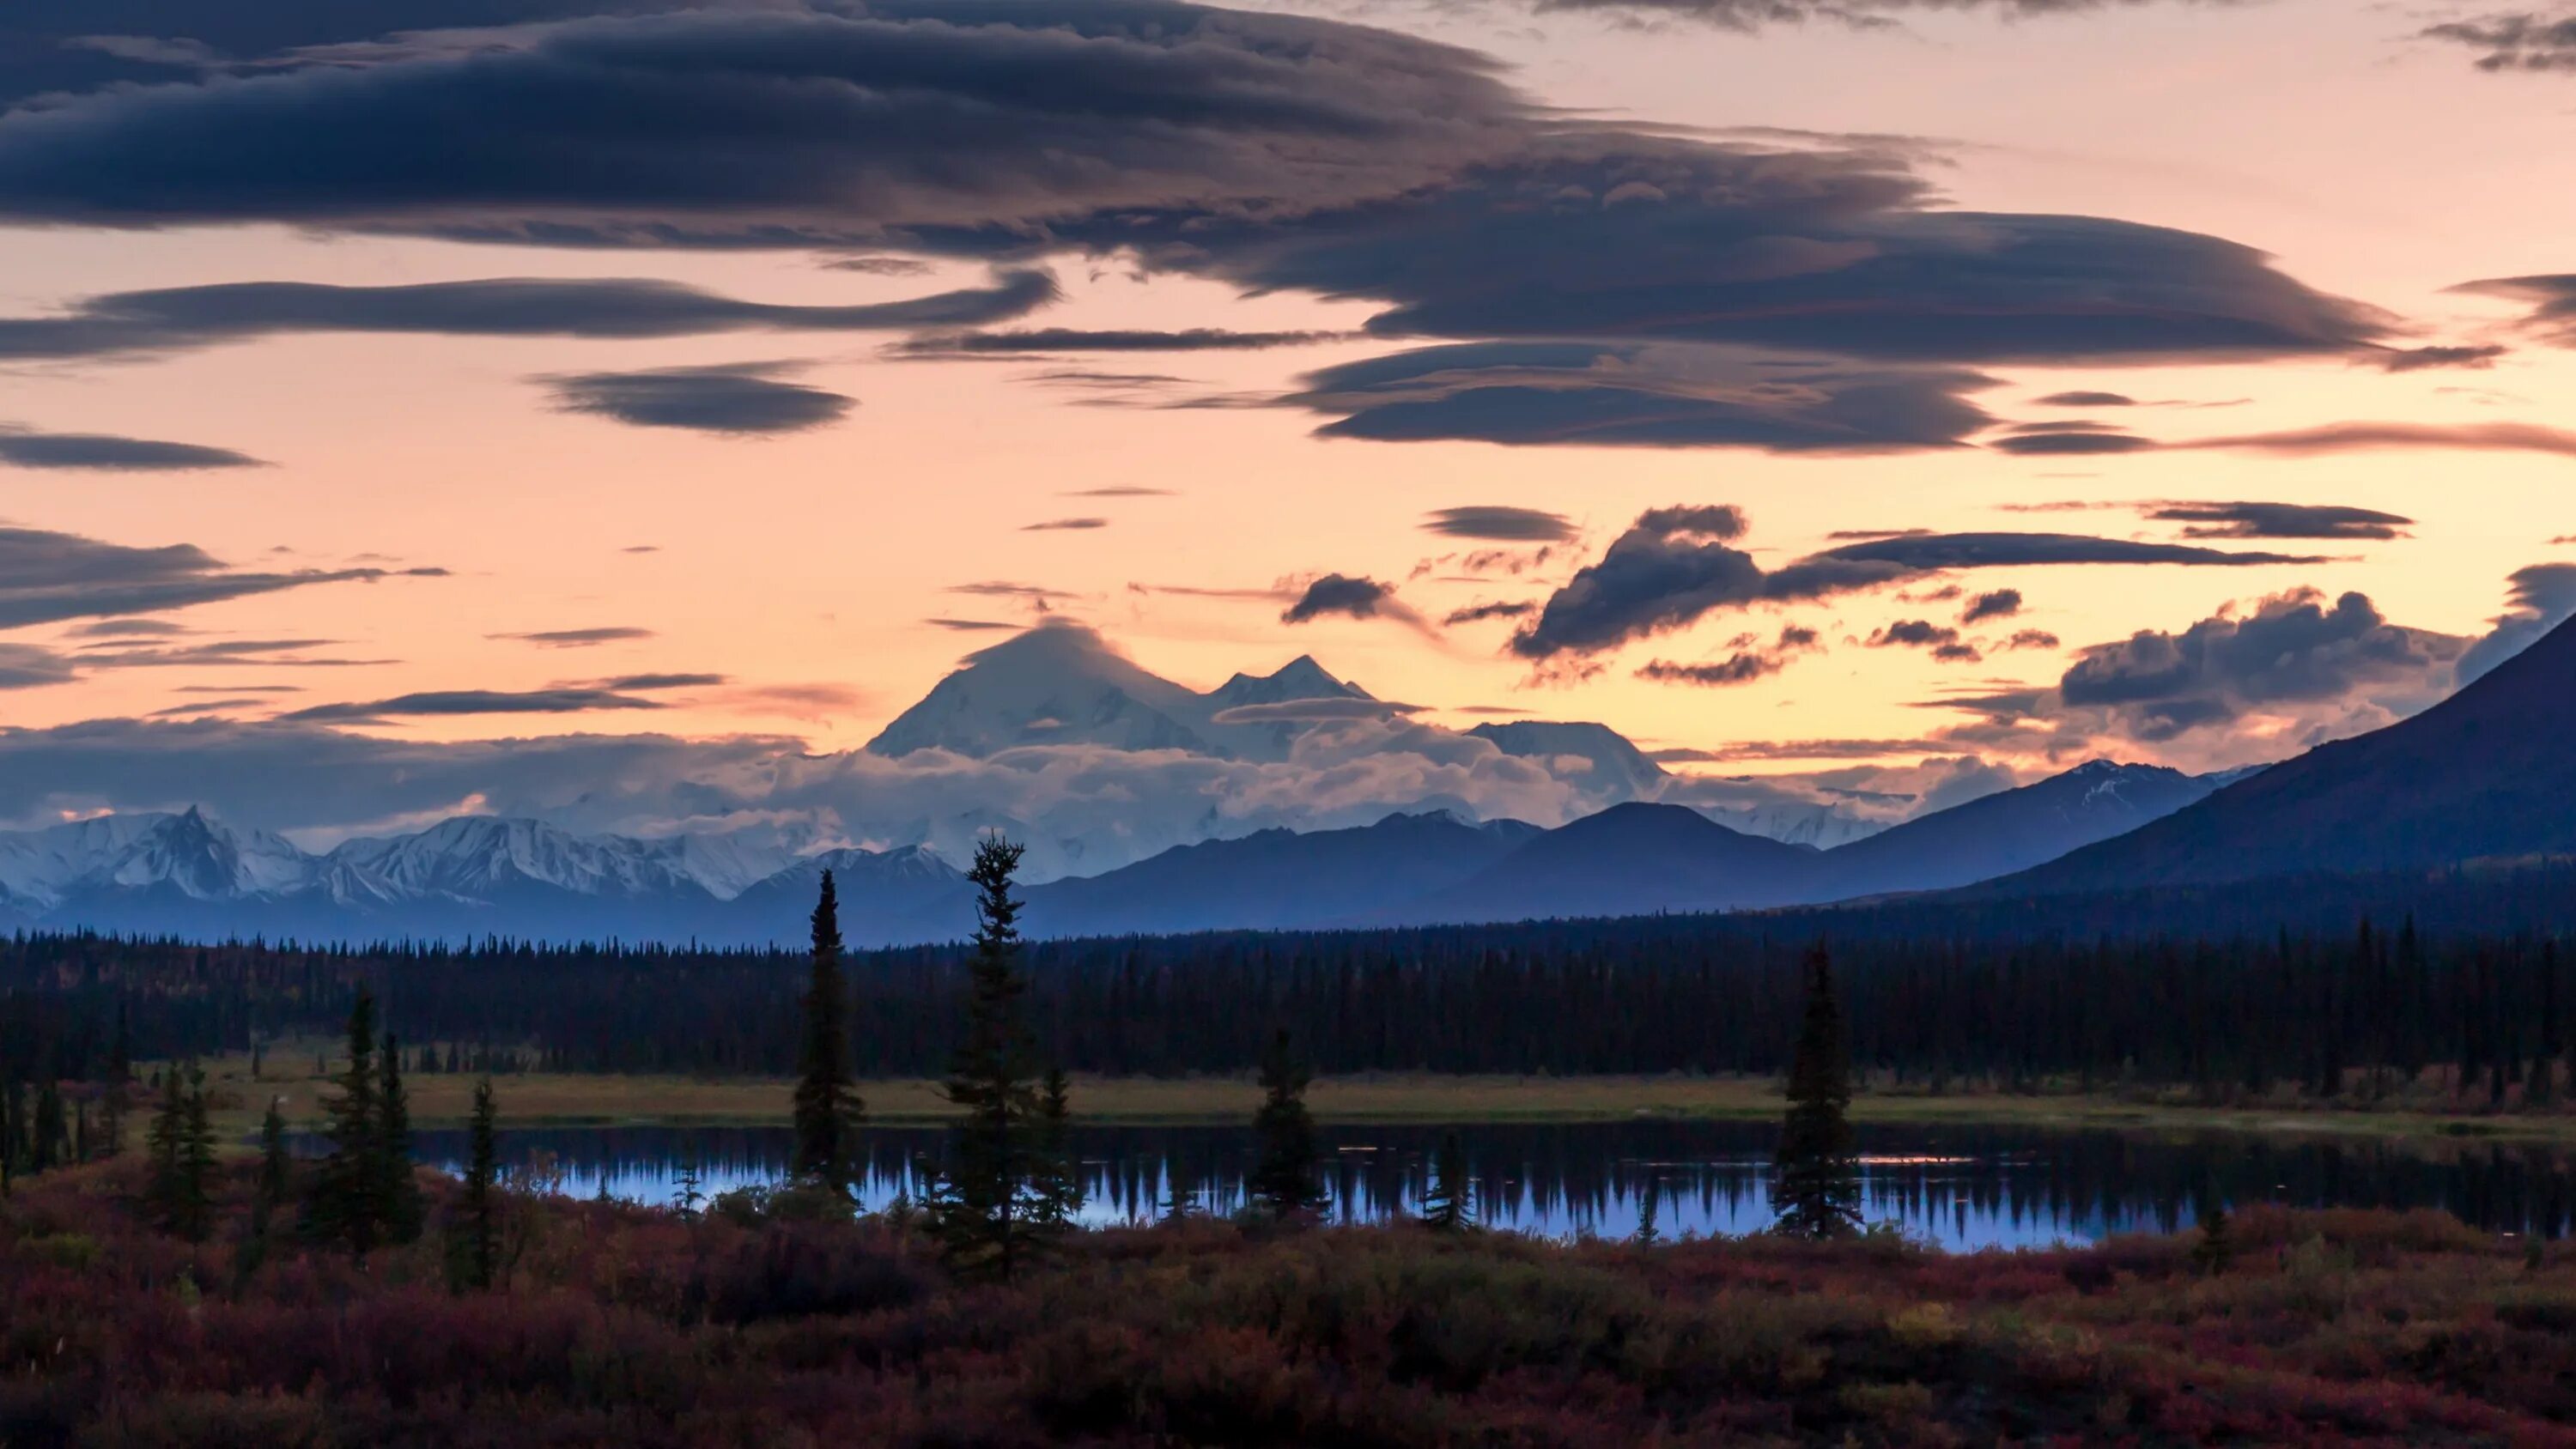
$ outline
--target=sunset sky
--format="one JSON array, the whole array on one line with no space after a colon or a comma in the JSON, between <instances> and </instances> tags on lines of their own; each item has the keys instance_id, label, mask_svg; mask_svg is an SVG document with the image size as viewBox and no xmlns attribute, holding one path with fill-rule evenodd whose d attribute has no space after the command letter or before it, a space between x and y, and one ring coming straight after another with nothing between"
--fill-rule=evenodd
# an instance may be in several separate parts
<instances>
[{"instance_id":1,"label":"sunset sky","mask_svg":"<svg viewBox=\"0 0 2576 1449\"><path fill-rule=\"evenodd\" d=\"M1696 780L1699 802L1805 801L1891 817L2106 756L2205 770L2262 762L2411 713L2575 607L2576 12L2347 0L1719 0L1321 4L1227 10L1158 3L581 0L16 0L0 35L0 827L192 803L311 842L480 811L532 812L590 829L765 828L860 844L943 837L929 818L1347 823L1423 798L1560 818L1598 796L1468 759L1447 732L1502 718L1602 721ZM851 754L974 651L1037 625L1083 624L1139 665L1199 690L1306 655L1412 713L1332 726L1291 762L1222 777L1164 760L867 761Z\"/></svg>"}]
</instances>

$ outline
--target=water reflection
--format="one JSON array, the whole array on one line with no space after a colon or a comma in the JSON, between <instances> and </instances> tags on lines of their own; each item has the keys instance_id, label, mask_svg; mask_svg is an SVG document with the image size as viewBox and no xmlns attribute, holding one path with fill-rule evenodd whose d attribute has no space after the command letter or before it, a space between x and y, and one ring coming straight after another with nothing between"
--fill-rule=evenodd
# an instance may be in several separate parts
<instances>
[{"instance_id":1,"label":"water reflection","mask_svg":"<svg viewBox=\"0 0 2576 1449\"><path fill-rule=\"evenodd\" d=\"M2489 1229L2563 1234L2575 1205L2569 1157L2554 1148L2500 1143L2291 1140L2220 1133L2056 1132L2006 1127L1862 1126L1865 1215L1958 1249L2092 1239L2114 1231L2187 1227L2204 1181L2231 1203L2278 1201L2300 1206L2439 1207ZM1470 1164L1480 1222L1557 1237L1632 1234L1649 1184L1657 1195L1657 1229L1666 1236L1746 1233L1769 1225L1771 1125L1643 1119L1616 1123L1474 1125L1457 1129ZM667 1204L693 1164L707 1194L783 1176L790 1143L786 1128L626 1127L503 1131L503 1162L521 1168L545 1155L563 1172L563 1192ZM1239 1209L1253 1142L1239 1127L1098 1127L1073 1133L1088 1195L1082 1218L1097 1225L1155 1219L1181 1185L1218 1214ZM1326 1127L1331 1213L1364 1222L1419 1210L1432 1152L1449 1129L1433 1126ZM872 1207L920 1190L923 1167L942 1152L947 1135L929 1127L867 1130L863 1200ZM419 1133L422 1159L458 1171L466 1146L463 1132Z\"/></svg>"}]
</instances>

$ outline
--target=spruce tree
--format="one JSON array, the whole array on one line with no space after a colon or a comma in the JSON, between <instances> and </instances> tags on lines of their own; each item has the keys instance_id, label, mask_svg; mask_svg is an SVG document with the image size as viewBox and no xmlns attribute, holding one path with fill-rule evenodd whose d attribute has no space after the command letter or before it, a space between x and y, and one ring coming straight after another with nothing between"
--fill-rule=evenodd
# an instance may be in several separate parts
<instances>
[{"instance_id":1,"label":"spruce tree","mask_svg":"<svg viewBox=\"0 0 2576 1449\"><path fill-rule=\"evenodd\" d=\"M1261 1061L1259 1081L1265 1097L1252 1122L1257 1140L1257 1156L1247 1187L1255 1209L1272 1221L1294 1221L1321 1208L1326 1198L1319 1181L1321 1154L1314 1121L1303 1099L1311 1076L1292 1050L1290 1033L1284 1027L1277 1030Z\"/></svg>"},{"instance_id":2,"label":"spruce tree","mask_svg":"<svg viewBox=\"0 0 2576 1449\"><path fill-rule=\"evenodd\" d=\"M407 1243L419 1237L425 1209L415 1174L407 1092L401 1077L401 1054L396 1037L387 1033L379 1056L380 1076L377 1099L377 1137L373 1165L377 1180L375 1196L383 1214L383 1232L386 1242Z\"/></svg>"},{"instance_id":3,"label":"spruce tree","mask_svg":"<svg viewBox=\"0 0 2576 1449\"><path fill-rule=\"evenodd\" d=\"M128 1007L120 997L107 1064L102 1107L102 1123L105 1155L111 1158L122 1154L125 1143L125 1120L132 1077Z\"/></svg>"},{"instance_id":4,"label":"spruce tree","mask_svg":"<svg viewBox=\"0 0 2576 1449\"><path fill-rule=\"evenodd\" d=\"M1078 1164L1073 1155L1070 1142L1071 1117L1069 1075L1060 1068L1051 1068L1044 1077L1038 1094L1032 1169L1037 1226L1049 1230L1061 1230L1071 1225L1084 1200Z\"/></svg>"},{"instance_id":5,"label":"spruce tree","mask_svg":"<svg viewBox=\"0 0 2576 1449\"><path fill-rule=\"evenodd\" d=\"M210 1122L210 1096L202 1070L191 1066L180 1135L176 1232L191 1241L204 1241L212 1224L212 1193L216 1172L216 1141Z\"/></svg>"},{"instance_id":6,"label":"spruce tree","mask_svg":"<svg viewBox=\"0 0 2576 1449\"><path fill-rule=\"evenodd\" d=\"M347 1027L349 1066L336 1080L339 1091L324 1102L330 1151L315 1167L305 1209L305 1229L316 1241L345 1245L362 1258L381 1241L386 1215L382 1195L384 1176L378 1159L382 1141L378 1099L379 1083L375 1061L375 1014L372 994L361 985L353 1001Z\"/></svg>"},{"instance_id":7,"label":"spruce tree","mask_svg":"<svg viewBox=\"0 0 2576 1449\"><path fill-rule=\"evenodd\" d=\"M277 1209L285 1203L291 1188L291 1163L285 1143L285 1125L278 1098L272 1096L262 1119L260 1139L261 1155L253 1200L252 1229L254 1235L265 1235Z\"/></svg>"},{"instance_id":8,"label":"spruce tree","mask_svg":"<svg viewBox=\"0 0 2576 1449\"><path fill-rule=\"evenodd\" d=\"M1039 1108L1035 1086L1035 1045L1020 1015L1018 999L1026 987L1016 966L1021 943L1016 924L1020 903L1009 894L1023 848L995 836L980 843L968 878L977 889L977 925L970 962L966 1028L941 1094L965 1114L953 1133L950 1161L931 1186L925 1204L929 1227L954 1269L1008 1280L1051 1234L1032 1182L1037 1155L1034 1127Z\"/></svg>"},{"instance_id":9,"label":"spruce tree","mask_svg":"<svg viewBox=\"0 0 2576 1449\"><path fill-rule=\"evenodd\" d=\"M1788 1080L1789 1107L1776 1156L1772 1197L1777 1232L1817 1240L1844 1237L1856 1231L1860 1218L1860 1190L1851 1129L1846 1116L1851 1093L1847 1038L1829 957L1820 945L1806 958L1806 1003Z\"/></svg>"},{"instance_id":10,"label":"spruce tree","mask_svg":"<svg viewBox=\"0 0 2576 1449\"><path fill-rule=\"evenodd\" d=\"M488 1290L496 1280L500 1254L500 1204L498 1192L497 1111L491 1081L487 1076L477 1083L469 1126L469 1160L449 1241L451 1272L460 1286Z\"/></svg>"},{"instance_id":11,"label":"spruce tree","mask_svg":"<svg viewBox=\"0 0 2576 1449\"><path fill-rule=\"evenodd\" d=\"M1473 1225L1470 1178L1462 1142L1455 1131L1445 1134L1432 1160L1430 1182L1423 1201L1422 1223L1435 1231L1446 1233L1461 1232Z\"/></svg>"},{"instance_id":12,"label":"spruce tree","mask_svg":"<svg viewBox=\"0 0 2576 1449\"><path fill-rule=\"evenodd\" d=\"M62 1097L58 1083L49 1076L38 1088L30 1140L31 1171L41 1173L65 1164L69 1156L69 1136Z\"/></svg>"},{"instance_id":13,"label":"spruce tree","mask_svg":"<svg viewBox=\"0 0 2576 1449\"><path fill-rule=\"evenodd\" d=\"M838 926L835 878L827 869L822 876L818 903L811 917L811 957L809 985L802 1002L804 1029L794 1101L794 1148L790 1167L794 1175L848 1196L853 1185L856 1130L865 1108L855 1087L849 1057L849 1010L841 966L842 942Z\"/></svg>"},{"instance_id":14,"label":"spruce tree","mask_svg":"<svg viewBox=\"0 0 2576 1449\"><path fill-rule=\"evenodd\" d=\"M146 1129L147 1172L145 1198L154 1220L167 1230L178 1232L185 1215L183 1176L187 1126L187 1101L176 1068L162 1075L162 1085L157 1108Z\"/></svg>"}]
</instances>

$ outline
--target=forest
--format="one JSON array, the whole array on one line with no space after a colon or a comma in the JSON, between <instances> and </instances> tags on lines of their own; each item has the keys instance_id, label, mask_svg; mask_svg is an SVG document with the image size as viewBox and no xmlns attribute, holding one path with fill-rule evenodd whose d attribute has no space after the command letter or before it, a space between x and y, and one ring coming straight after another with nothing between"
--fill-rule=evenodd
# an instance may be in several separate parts
<instances>
[{"instance_id":1,"label":"forest","mask_svg":"<svg viewBox=\"0 0 2576 1449\"><path fill-rule=\"evenodd\" d=\"M2188 1088L2210 1099L2292 1085L2317 1095L2366 1094L2435 1074L2452 1097L2491 1106L2567 1095L2576 964L2557 906L2576 901L2576 872L2548 869L2485 876L2380 902L2418 908L2380 915L2358 898L2317 925L2178 931L2094 929L2103 901L2047 909L1920 907L1359 932L1282 933L1030 942L1023 947L1028 1022L1051 1061L1086 1075L1165 1076L1248 1072L1275 1030L1291 1030L1320 1074L1402 1071L1510 1074L1778 1073L1798 1001L1797 963L1812 945L1830 948L1846 993L1855 1062L1874 1079L1920 1089L2137 1084ZM426 1072L484 1066L578 1072L783 1076L797 1045L774 1029L802 990L802 953L692 950L684 946L396 945L360 948L24 935L0 939L0 1078L96 1081L119 1036L138 1060L214 1055L335 1032L358 988L371 990ZM964 945L851 954L851 1054L859 1076L931 1076L946 1063L971 959Z\"/></svg>"}]
</instances>

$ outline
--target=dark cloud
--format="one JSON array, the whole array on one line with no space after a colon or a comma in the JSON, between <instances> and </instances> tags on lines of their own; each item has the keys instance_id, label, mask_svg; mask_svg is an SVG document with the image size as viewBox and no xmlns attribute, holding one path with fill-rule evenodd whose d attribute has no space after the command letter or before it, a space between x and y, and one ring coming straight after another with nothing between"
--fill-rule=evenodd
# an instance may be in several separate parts
<instances>
[{"instance_id":1,"label":"dark cloud","mask_svg":"<svg viewBox=\"0 0 2576 1449\"><path fill-rule=\"evenodd\" d=\"M717 673L694 673L673 672L632 674L599 681L597 687L611 692L624 693L721 686L730 682L729 676Z\"/></svg>"},{"instance_id":2,"label":"dark cloud","mask_svg":"<svg viewBox=\"0 0 2576 1449\"><path fill-rule=\"evenodd\" d=\"M488 634L489 639L525 642L551 648L588 647L606 643L636 641L655 637L655 630L631 626L602 626L556 630Z\"/></svg>"},{"instance_id":3,"label":"dark cloud","mask_svg":"<svg viewBox=\"0 0 2576 1449\"><path fill-rule=\"evenodd\" d=\"M2054 649L2062 646L2058 636L2048 631L2037 629L2021 629L2011 635L2004 647L2012 650L2035 649Z\"/></svg>"},{"instance_id":4,"label":"dark cloud","mask_svg":"<svg viewBox=\"0 0 2576 1449\"><path fill-rule=\"evenodd\" d=\"M1988 445L1996 450L2020 456L2089 456L2112 455L2148 450L2158 446L2153 440L2101 428L2097 425L2080 425L2071 427L2044 428L1997 438Z\"/></svg>"},{"instance_id":5,"label":"dark cloud","mask_svg":"<svg viewBox=\"0 0 2576 1449\"><path fill-rule=\"evenodd\" d=\"M1443 620L1444 626L1452 627L1497 619L1522 618L1540 608L1536 601L1495 601L1475 604L1452 611Z\"/></svg>"},{"instance_id":6,"label":"dark cloud","mask_svg":"<svg viewBox=\"0 0 2576 1449\"><path fill-rule=\"evenodd\" d=\"M136 226L253 221L556 244L765 246L1008 258L1071 249L1261 290L1294 290L1381 303L1380 336L1717 344L1902 363L2057 363L2352 353L2389 330L2381 313L2301 286L2252 249L2193 233L2093 218L1934 211L1918 142L1857 137L1800 146L1629 129L1537 109L1477 53L1336 21L1141 0L883 0L859 14L745 6L513 25L523 9L464 34L417 26L373 43L264 53L216 82L99 54L88 78L58 77L49 102L0 115L0 215L22 221ZM1830 13L1838 7L1766 0L1761 13Z\"/></svg>"},{"instance_id":7,"label":"dark cloud","mask_svg":"<svg viewBox=\"0 0 2576 1449\"><path fill-rule=\"evenodd\" d=\"M1758 648L1748 638L1725 659L1698 663L1651 660L1635 671L1636 677L1653 682L1682 684L1700 687L1724 687L1748 683L1781 672L1796 655L1820 648L1819 634L1814 630L1799 625L1784 626L1775 643L1768 648Z\"/></svg>"},{"instance_id":8,"label":"dark cloud","mask_svg":"<svg viewBox=\"0 0 2576 1449\"><path fill-rule=\"evenodd\" d=\"M924 274L933 269L930 264L917 258L885 255L833 259L823 264L831 269L880 276L911 276Z\"/></svg>"},{"instance_id":9,"label":"dark cloud","mask_svg":"<svg viewBox=\"0 0 2576 1449\"><path fill-rule=\"evenodd\" d=\"M2413 518L2358 507L2237 501L2233 502L2165 502L2145 505L2144 516L2152 521L2184 523L2183 535L2191 538L2390 540L2407 536L2400 530L2413 524Z\"/></svg>"},{"instance_id":10,"label":"dark cloud","mask_svg":"<svg viewBox=\"0 0 2576 1449\"><path fill-rule=\"evenodd\" d=\"M1959 643L1960 635L1958 629L1935 624L1927 620L1915 619L1894 622L1873 631L1867 642L1870 647L1938 648Z\"/></svg>"},{"instance_id":11,"label":"dark cloud","mask_svg":"<svg viewBox=\"0 0 2576 1449\"><path fill-rule=\"evenodd\" d=\"M1425 348L1318 370L1289 401L1340 418L1318 429L1319 435L1394 441L1465 439L1513 445L1561 444L1682 448L1740 446L1775 452L1874 452L1955 446L1991 421L1962 395L1992 385L1984 376L1950 368L1847 369L1741 356L1711 348L1530 342L1457 345Z\"/></svg>"},{"instance_id":12,"label":"dark cloud","mask_svg":"<svg viewBox=\"0 0 2576 1449\"><path fill-rule=\"evenodd\" d=\"M233 570L194 545L178 544L152 548L129 547L62 532L0 526L0 630L70 620L156 613L317 584L445 575L445 570L363 568L285 572Z\"/></svg>"},{"instance_id":13,"label":"dark cloud","mask_svg":"<svg viewBox=\"0 0 2576 1449\"><path fill-rule=\"evenodd\" d=\"M1240 332L1213 328L1197 328L1173 331L1044 328L918 336L894 345L896 354L918 356L993 356L1006 358L1068 352L1173 352L1239 350L1261 350L1339 340L1348 334L1323 331Z\"/></svg>"},{"instance_id":14,"label":"dark cloud","mask_svg":"<svg viewBox=\"0 0 2576 1449\"><path fill-rule=\"evenodd\" d=\"M282 717L291 722L357 722L396 717L461 716L508 714L552 714L610 710L651 710L665 707L656 701L601 688L562 688L519 692L484 690L425 691L375 701L328 704L294 711Z\"/></svg>"},{"instance_id":15,"label":"dark cloud","mask_svg":"<svg viewBox=\"0 0 2576 1449\"><path fill-rule=\"evenodd\" d=\"M40 646L0 642L0 691L39 687L69 682L78 676L78 668L73 661Z\"/></svg>"},{"instance_id":16,"label":"dark cloud","mask_svg":"<svg viewBox=\"0 0 2576 1449\"><path fill-rule=\"evenodd\" d=\"M2164 445L2171 448L2248 450L2295 456L2395 448L2432 448L2486 451L2530 451L2576 457L2576 432L2531 424L2509 423L2443 425L2396 422L2348 421L2301 429L2200 439Z\"/></svg>"},{"instance_id":17,"label":"dark cloud","mask_svg":"<svg viewBox=\"0 0 2576 1449\"><path fill-rule=\"evenodd\" d=\"M941 617L934 617L921 621L935 627L958 632L1017 631L1024 625L1009 622Z\"/></svg>"},{"instance_id":18,"label":"dark cloud","mask_svg":"<svg viewBox=\"0 0 2576 1449\"><path fill-rule=\"evenodd\" d=\"M1341 615L1356 619L1393 618L1422 627L1418 616L1394 597L1393 587L1370 578L1328 573L1312 580L1280 616L1282 623L1301 624L1329 615Z\"/></svg>"},{"instance_id":19,"label":"dark cloud","mask_svg":"<svg viewBox=\"0 0 2576 1449\"><path fill-rule=\"evenodd\" d=\"M2033 399L2037 405L2086 408L2135 406L2137 401L2132 397L2116 392L2077 390L2056 393Z\"/></svg>"},{"instance_id":20,"label":"dark cloud","mask_svg":"<svg viewBox=\"0 0 2576 1449\"><path fill-rule=\"evenodd\" d=\"M317 656L304 652L341 642L319 638L225 640L173 646L137 647L131 644L103 643L87 645L78 662L86 669L161 667L341 668L398 664L396 659Z\"/></svg>"},{"instance_id":21,"label":"dark cloud","mask_svg":"<svg viewBox=\"0 0 2576 1449\"><path fill-rule=\"evenodd\" d=\"M1068 517L1039 522L1023 526L1020 531L1085 531L1101 529L1110 526L1110 519L1098 517Z\"/></svg>"},{"instance_id":22,"label":"dark cloud","mask_svg":"<svg viewBox=\"0 0 2576 1449\"><path fill-rule=\"evenodd\" d=\"M1899 565L1911 571L2047 565L2128 564L2235 567L2326 562L2324 556L2217 550L2202 547L2053 533L1976 533L1909 536L1855 543L1831 549L1811 560Z\"/></svg>"},{"instance_id":23,"label":"dark cloud","mask_svg":"<svg viewBox=\"0 0 2576 1449\"><path fill-rule=\"evenodd\" d=\"M2371 360L2384 371L2394 373L2446 368L2483 369L2491 368L2497 358L2506 354L2510 349L2496 344L2442 345L2390 350L2372 356Z\"/></svg>"},{"instance_id":24,"label":"dark cloud","mask_svg":"<svg viewBox=\"0 0 2576 1449\"><path fill-rule=\"evenodd\" d=\"M2492 632L2469 647L2459 660L2457 672L2461 684L2473 681L2576 614L2576 564L2554 563L2525 567L2509 577L2508 611L2494 621Z\"/></svg>"},{"instance_id":25,"label":"dark cloud","mask_svg":"<svg viewBox=\"0 0 2576 1449\"><path fill-rule=\"evenodd\" d=\"M2008 618L2020 613L2024 600L2020 591L2008 588L1979 594L1970 600L1960 616L1961 625L1972 625L1990 619Z\"/></svg>"},{"instance_id":26,"label":"dark cloud","mask_svg":"<svg viewBox=\"0 0 2576 1449\"><path fill-rule=\"evenodd\" d=\"M803 431L836 422L857 404L851 397L785 379L799 364L772 362L705 366L687 366L638 371L548 375L533 379L549 388L558 411L605 417L634 426L677 428L730 435L762 435Z\"/></svg>"},{"instance_id":27,"label":"dark cloud","mask_svg":"<svg viewBox=\"0 0 2576 1449\"><path fill-rule=\"evenodd\" d=\"M1589 655L1688 624L1714 609L1806 601L1903 582L1936 572L1995 567L2134 564L2225 566L2322 562L2321 558L2045 533L1903 534L1849 543L1767 570L1749 554L1720 540L1733 535L1697 533L1662 525L1699 510L1655 510L1645 515L1547 600L1538 617L1513 635L1511 651L1526 660L1545 661L1567 653Z\"/></svg>"},{"instance_id":28,"label":"dark cloud","mask_svg":"<svg viewBox=\"0 0 2576 1449\"><path fill-rule=\"evenodd\" d=\"M98 434L48 433L0 425L0 465L37 469L109 471L177 471L267 466L260 459L226 448Z\"/></svg>"},{"instance_id":29,"label":"dark cloud","mask_svg":"<svg viewBox=\"0 0 2576 1449\"><path fill-rule=\"evenodd\" d=\"M2467 641L2389 623L2366 596L2352 591L2331 601L2315 590L2300 590L2263 600L2250 615L2218 614L2177 633L2143 630L2126 640L2087 648L2063 676L2056 694L2066 708L2103 710L2117 733L2150 742L2225 723L2267 706L2340 702L2375 685L2417 689L2461 655Z\"/></svg>"},{"instance_id":30,"label":"dark cloud","mask_svg":"<svg viewBox=\"0 0 2576 1449\"><path fill-rule=\"evenodd\" d=\"M186 626L172 621L148 619L114 619L85 624L66 630L67 636L77 638L127 638L144 636L163 637L184 635L194 632Z\"/></svg>"},{"instance_id":31,"label":"dark cloud","mask_svg":"<svg viewBox=\"0 0 2576 1449\"><path fill-rule=\"evenodd\" d=\"M2475 65L2486 71L2576 72L2576 14L2552 16L2526 11L2493 13L2483 17L2434 24L2419 32L2423 38L2444 41L2480 51Z\"/></svg>"},{"instance_id":32,"label":"dark cloud","mask_svg":"<svg viewBox=\"0 0 2576 1449\"><path fill-rule=\"evenodd\" d=\"M266 336L308 333L355 333L640 339L745 331L862 331L980 323L1017 318L1060 295L1050 272L1022 267L999 273L990 285L893 302L831 306L752 303L669 281L632 278L513 278L381 286L346 286L293 282L224 283L92 296L55 315L0 318L0 361L162 355ZM0 151L14 117L0 116Z\"/></svg>"},{"instance_id":33,"label":"dark cloud","mask_svg":"<svg viewBox=\"0 0 2576 1449\"><path fill-rule=\"evenodd\" d=\"M1498 505L1467 505L1436 510L1427 515L1421 526L1424 530L1449 536L1496 541L1545 543L1571 540L1576 531L1564 515L1528 508Z\"/></svg>"}]
</instances>

